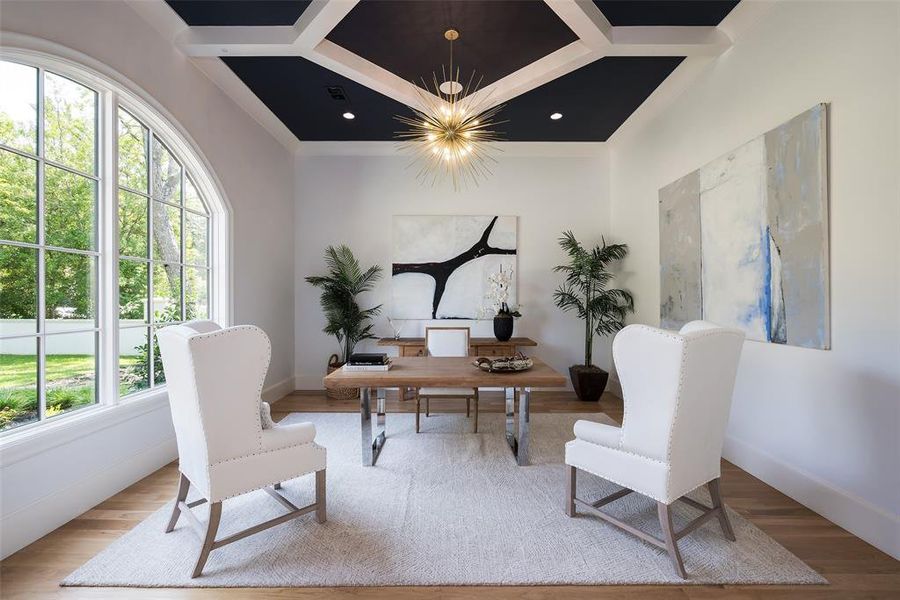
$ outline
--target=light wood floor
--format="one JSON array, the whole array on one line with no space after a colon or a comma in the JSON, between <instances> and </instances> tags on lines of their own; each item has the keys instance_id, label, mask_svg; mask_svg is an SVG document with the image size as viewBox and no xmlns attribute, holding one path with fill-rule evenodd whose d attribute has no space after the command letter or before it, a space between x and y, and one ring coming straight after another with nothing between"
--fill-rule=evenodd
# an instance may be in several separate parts
<instances>
[{"instance_id":1,"label":"light wood floor","mask_svg":"<svg viewBox=\"0 0 900 600\"><path fill-rule=\"evenodd\" d=\"M215 589L58 588L58 581L174 497L178 469L173 462L0 563L0 595L4 598L210 598L313 598L327 600L370 598L400 600L422 597L451 600L467 598L536 600L540 599L565 600L580 598L689 599L725 598L742 599L873 599L900 598L900 563L729 463L723 462L723 491L726 502L830 580L829 586L628 586L372 588ZM535 412L585 412L601 409L615 419L621 420L621 403L613 396L604 396L599 407L570 397L535 395L533 402ZM289 396L272 406L276 420L293 411L315 411L330 412L359 410L356 401L329 402L321 395L296 395ZM485 394L481 410L502 412L502 398ZM412 410L411 402L388 401L388 412ZM440 408L440 403L434 400L433 407Z\"/></svg>"}]
</instances>

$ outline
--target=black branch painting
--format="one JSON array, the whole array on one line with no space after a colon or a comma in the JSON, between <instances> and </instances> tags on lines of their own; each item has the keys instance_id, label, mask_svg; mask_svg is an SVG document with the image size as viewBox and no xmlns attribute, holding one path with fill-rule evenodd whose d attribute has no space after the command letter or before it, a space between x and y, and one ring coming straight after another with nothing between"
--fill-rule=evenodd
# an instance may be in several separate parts
<instances>
[{"instance_id":1,"label":"black branch painting","mask_svg":"<svg viewBox=\"0 0 900 600\"><path fill-rule=\"evenodd\" d=\"M464 264L487 255L516 255L517 249L497 248L490 245L489 238L500 216L494 216L483 231L480 238L469 248L463 252L447 260L440 262L394 263L392 272L393 276L409 273L415 273L427 275L434 279L435 284L432 302L431 318L436 319L438 308L445 291L448 280L453 273Z\"/></svg>"}]
</instances>

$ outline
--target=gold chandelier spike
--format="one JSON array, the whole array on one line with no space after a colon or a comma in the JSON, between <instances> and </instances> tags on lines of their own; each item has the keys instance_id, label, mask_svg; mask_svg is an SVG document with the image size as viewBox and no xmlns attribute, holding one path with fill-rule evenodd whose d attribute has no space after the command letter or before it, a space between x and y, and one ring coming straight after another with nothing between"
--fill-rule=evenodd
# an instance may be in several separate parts
<instances>
[{"instance_id":1,"label":"gold chandelier spike","mask_svg":"<svg viewBox=\"0 0 900 600\"><path fill-rule=\"evenodd\" d=\"M490 175L490 164L497 162L492 153L496 149L491 142L502 141L502 134L494 130L495 126L506 121L494 120L504 105L491 106L491 94L477 94L482 81L473 71L465 86L460 83L459 68L453 66L453 43L460 35L455 29L448 29L444 35L450 44L449 79L442 66L442 82L433 71L431 86L422 77L421 86L412 84L418 99L417 106L410 106L413 116L395 116L396 120L408 126L408 130L397 132L395 137L403 142L399 149L415 153L412 164L418 167L417 178L432 185L440 179L450 178L455 191L471 183L478 185L480 180Z\"/></svg>"}]
</instances>

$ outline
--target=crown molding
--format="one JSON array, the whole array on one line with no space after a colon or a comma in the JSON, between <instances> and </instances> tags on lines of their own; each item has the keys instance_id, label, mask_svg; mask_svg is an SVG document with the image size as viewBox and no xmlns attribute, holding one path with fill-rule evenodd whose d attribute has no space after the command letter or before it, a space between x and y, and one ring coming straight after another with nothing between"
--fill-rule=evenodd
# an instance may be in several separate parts
<instances>
[{"instance_id":1,"label":"crown molding","mask_svg":"<svg viewBox=\"0 0 900 600\"><path fill-rule=\"evenodd\" d=\"M606 155L607 142L496 142L491 145L497 148L501 157L594 157ZM301 141L296 152L298 157L361 156L408 157L399 147L399 142L389 141Z\"/></svg>"}]
</instances>

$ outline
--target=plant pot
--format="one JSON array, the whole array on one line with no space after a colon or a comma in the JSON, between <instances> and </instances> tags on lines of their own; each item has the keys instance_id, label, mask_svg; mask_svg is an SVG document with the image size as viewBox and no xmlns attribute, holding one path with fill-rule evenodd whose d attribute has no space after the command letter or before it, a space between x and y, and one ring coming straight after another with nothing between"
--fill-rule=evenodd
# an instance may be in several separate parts
<instances>
[{"instance_id":1,"label":"plant pot","mask_svg":"<svg viewBox=\"0 0 900 600\"><path fill-rule=\"evenodd\" d=\"M514 318L509 315L498 315L493 318L494 333L497 340L504 342L509 340L512 336L514 325Z\"/></svg>"},{"instance_id":2,"label":"plant pot","mask_svg":"<svg viewBox=\"0 0 900 600\"><path fill-rule=\"evenodd\" d=\"M609 375L607 371L593 365L588 366L582 365L572 365L569 370L572 383L576 394L579 399L583 401L597 401L605 390Z\"/></svg>"},{"instance_id":3,"label":"plant pot","mask_svg":"<svg viewBox=\"0 0 900 600\"><path fill-rule=\"evenodd\" d=\"M339 400L351 400L359 397L359 388L351 388L329 389L326 388L326 396L328 399ZM332 354L329 358L327 365L327 373L329 374L342 367L344 363L339 362L339 358L337 354Z\"/></svg>"}]
</instances>

